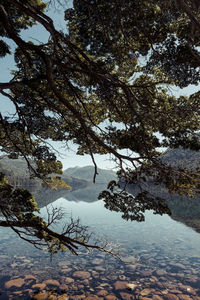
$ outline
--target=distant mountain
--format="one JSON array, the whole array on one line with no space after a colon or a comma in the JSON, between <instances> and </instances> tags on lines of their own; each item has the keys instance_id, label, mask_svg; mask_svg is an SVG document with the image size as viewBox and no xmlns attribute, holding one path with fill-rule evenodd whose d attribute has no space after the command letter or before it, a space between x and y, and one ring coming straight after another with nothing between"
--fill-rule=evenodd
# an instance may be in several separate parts
<instances>
[{"instance_id":1,"label":"distant mountain","mask_svg":"<svg viewBox=\"0 0 200 300\"><path fill-rule=\"evenodd\" d=\"M184 149L180 147L179 148L173 149L168 149L162 156L162 161L166 163L173 166L186 168L191 169L195 169L198 167L200 167L200 151L193 151L189 149Z\"/></svg>"},{"instance_id":2,"label":"distant mountain","mask_svg":"<svg viewBox=\"0 0 200 300\"><path fill-rule=\"evenodd\" d=\"M66 195L66 199L75 201L79 201L92 202L97 201L99 196L100 192L106 189L108 184L111 180L117 179L115 172L111 170L99 169L98 167L98 174L96 177L95 183L93 183L94 170L94 166L88 166L84 167L79 167L69 168L64 171L64 175L70 176L76 178L84 180L87 182L87 186L85 188L71 191Z\"/></svg>"},{"instance_id":3,"label":"distant mountain","mask_svg":"<svg viewBox=\"0 0 200 300\"><path fill-rule=\"evenodd\" d=\"M33 194L36 199L38 203L38 207L42 207L54 201L59 198L64 196L70 192L66 188L54 190L42 185L42 181L37 178L30 178L30 174L25 160L21 158L17 159L10 159L5 156L2 157L0 157L0 172L4 173L10 184L17 188L20 187L24 188L28 190ZM87 187L87 181L69 176L63 174L61 177L63 181L65 181L71 188L71 190L81 189Z\"/></svg>"},{"instance_id":4,"label":"distant mountain","mask_svg":"<svg viewBox=\"0 0 200 300\"><path fill-rule=\"evenodd\" d=\"M84 167L78 167L70 168L66 169L63 173L69 176L75 177L76 178L87 180L89 182L93 182L94 172L94 166L86 166ZM96 183L100 183L105 184L107 181L107 183L114 178L116 178L115 172L114 172L111 170L102 169L98 168L98 173L95 180Z\"/></svg>"}]
</instances>

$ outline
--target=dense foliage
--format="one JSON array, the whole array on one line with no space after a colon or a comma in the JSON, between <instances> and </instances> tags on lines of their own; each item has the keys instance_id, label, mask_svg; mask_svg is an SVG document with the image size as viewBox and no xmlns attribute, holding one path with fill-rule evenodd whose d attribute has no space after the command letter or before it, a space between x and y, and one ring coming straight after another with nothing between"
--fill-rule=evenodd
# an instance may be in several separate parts
<instances>
[{"instance_id":1,"label":"dense foliage","mask_svg":"<svg viewBox=\"0 0 200 300\"><path fill-rule=\"evenodd\" d=\"M189 195L199 192L199 171L168 165L160 159L162 147L175 148L179 146L199 151L200 147L199 136L199 90L189 96L176 96L172 87L180 88L199 83L199 42L200 19L198 1L190 0L163 1L121 0L73 0L73 7L65 11L67 31L62 33L54 27L53 21L45 13L45 6L41 1L0 0L0 14L1 56L11 53L8 45L11 40L17 46L12 52L15 58L16 68L10 81L0 83L0 93L13 103L16 111L13 116L0 114L0 149L11 157L24 156L32 174L52 183L47 174L61 173L62 166L47 143L49 139L55 141L72 142L78 145L77 155L90 154L94 164L94 181L98 171L96 166L94 153L110 153L119 168L119 177L130 183L138 184L140 191L138 200L145 202L146 208L152 205L153 198L144 191L143 184L149 177L157 184L163 183L169 191ZM30 27L35 22L42 26L49 36L48 42L38 43L33 40L26 42L20 33L20 29ZM112 182L110 192L102 194L108 203L115 198L129 201L129 195L124 191L116 191L117 184ZM159 199L157 199L156 210L159 205ZM161 204L161 214L163 209Z\"/></svg>"}]
</instances>

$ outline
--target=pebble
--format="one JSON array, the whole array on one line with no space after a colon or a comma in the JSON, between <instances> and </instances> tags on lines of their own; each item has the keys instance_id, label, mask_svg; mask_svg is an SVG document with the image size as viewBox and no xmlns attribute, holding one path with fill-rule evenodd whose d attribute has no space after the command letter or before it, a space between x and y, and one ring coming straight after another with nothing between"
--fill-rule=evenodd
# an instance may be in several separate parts
<instances>
[{"instance_id":1,"label":"pebble","mask_svg":"<svg viewBox=\"0 0 200 300\"><path fill-rule=\"evenodd\" d=\"M133 291L135 288L136 290L137 284L133 283L129 283L126 285L126 289Z\"/></svg>"},{"instance_id":2,"label":"pebble","mask_svg":"<svg viewBox=\"0 0 200 300\"><path fill-rule=\"evenodd\" d=\"M191 300L194 299L190 297L190 296L182 294L178 294L178 298L181 300Z\"/></svg>"},{"instance_id":3,"label":"pebble","mask_svg":"<svg viewBox=\"0 0 200 300\"><path fill-rule=\"evenodd\" d=\"M46 284L44 283L42 283L38 284L40 283L32 285L33 290L34 289L38 289L42 290L46 288Z\"/></svg>"},{"instance_id":4,"label":"pebble","mask_svg":"<svg viewBox=\"0 0 200 300\"><path fill-rule=\"evenodd\" d=\"M150 294L155 291L154 289L150 289L146 288L144 289L139 293L143 296L145 296Z\"/></svg>"},{"instance_id":5,"label":"pebble","mask_svg":"<svg viewBox=\"0 0 200 300\"><path fill-rule=\"evenodd\" d=\"M156 269L155 274L159 276L163 276L167 274L168 273L164 270L157 270Z\"/></svg>"},{"instance_id":6,"label":"pebble","mask_svg":"<svg viewBox=\"0 0 200 300\"><path fill-rule=\"evenodd\" d=\"M105 298L105 300L118 300L118 298L116 296L112 295L106 295Z\"/></svg>"},{"instance_id":7,"label":"pebble","mask_svg":"<svg viewBox=\"0 0 200 300\"><path fill-rule=\"evenodd\" d=\"M74 281L74 279L69 277L66 277L65 280L65 282L69 284L69 283L73 283Z\"/></svg>"},{"instance_id":8,"label":"pebble","mask_svg":"<svg viewBox=\"0 0 200 300\"><path fill-rule=\"evenodd\" d=\"M104 260L102 259L95 258L97 259L93 259L91 263L94 265L98 265L102 264Z\"/></svg>"},{"instance_id":9,"label":"pebble","mask_svg":"<svg viewBox=\"0 0 200 300\"><path fill-rule=\"evenodd\" d=\"M86 279L90 278L90 273L86 271L75 271L73 274L73 276L81 279Z\"/></svg>"},{"instance_id":10,"label":"pebble","mask_svg":"<svg viewBox=\"0 0 200 300\"><path fill-rule=\"evenodd\" d=\"M165 295L165 298L168 300L179 300L179 299L176 295L169 293Z\"/></svg>"},{"instance_id":11,"label":"pebble","mask_svg":"<svg viewBox=\"0 0 200 300\"><path fill-rule=\"evenodd\" d=\"M49 280L44 280L46 281L42 282L48 286L50 285L51 286L58 286L56 287L60 286L60 284L57 280L47 279Z\"/></svg>"},{"instance_id":12,"label":"pebble","mask_svg":"<svg viewBox=\"0 0 200 300\"><path fill-rule=\"evenodd\" d=\"M18 278L16 279L10 280L5 283L5 288L8 289L15 287L16 288L20 288L24 285L25 281L23 278Z\"/></svg>"},{"instance_id":13,"label":"pebble","mask_svg":"<svg viewBox=\"0 0 200 300\"><path fill-rule=\"evenodd\" d=\"M127 288L128 282L126 281L116 281L114 285L115 290L122 290Z\"/></svg>"},{"instance_id":14,"label":"pebble","mask_svg":"<svg viewBox=\"0 0 200 300\"><path fill-rule=\"evenodd\" d=\"M48 293L46 292L42 292L36 295L33 295L32 298L34 300L46 300L48 296Z\"/></svg>"},{"instance_id":15,"label":"pebble","mask_svg":"<svg viewBox=\"0 0 200 300\"><path fill-rule=\"evenodd\" d=\"M142 270L141 272L140 270L140 275L143 277L148 277L152 275L152 271L148 270Z\"/></svg>"},{"instance_id":16,"label":"pebble","mask_svg":"<svg viewBox=\"0 0 200 300\"><path fill-rule=\"evenodd\" d=\"M67 300L70 298L66 295L68 294L62 294L64 295L59 295L57 298L57 300Z\"/></svg>"},{"instance_id":17,"label":"pebble","mask_svg":"<svg viewBox=\"0 0 200 300\"><path fill-rule=\"evenodd\" d=\"M131 300L136 298L132 295L124 292L121 292L120 295L123 300Z\"/></svg>"},{"instance_id":18,"label":"pebble","mask_svg":"<svg viewBox=\"0 0 200 300\"><path fill-rule=\"evenodd\" d=\"M92 294L88 296L84 299L87 300L96 300L101 299L96 295Z\"/></svg>"},{"instance_id":19,"label":"pebble","mask_svg":"<svg viewBox=\"0 0 200 300\"><path fill-rule=\"evenodd\" d=\"M163 300L163 297L162 297L158 295L153 295L152 299L155 300Z\"/></svg>"},{"instance_id":20,"label":"pebble","mask_svg":"<svg viewBox=\"0 0 200 300\"><path fill-rule=\"evenodd\" d=\"M98 296L106 296L108 293L108 291L107 291L103 289L98 292L97 293Z\"/></svg>"}]
</instances>

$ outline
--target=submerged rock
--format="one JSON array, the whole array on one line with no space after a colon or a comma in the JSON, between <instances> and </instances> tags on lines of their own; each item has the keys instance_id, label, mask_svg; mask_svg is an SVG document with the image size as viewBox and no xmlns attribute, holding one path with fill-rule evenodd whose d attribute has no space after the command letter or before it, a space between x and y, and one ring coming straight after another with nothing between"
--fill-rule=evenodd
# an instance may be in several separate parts
<instances>
[{"instance_id":1,"label":"submerged rock","mask_svg":"<svg viewBox=\"0 0 200 300\"><path fill-rule=\"evenodd\" d=\"M132 295L128 293L122 292L121 291L120 295L123 300L132 300L136 298Z\"/></svg>"},{"instance_id":2,"label":"submerged rock","mask_svg":"<svg viewBox=\"0 0 200 300\"><path fill-rule=\"evenodd\" d=\"M127 286L128 282L126 281L116 281L114 285L116 291L117 290L122 290L127 288Z\"/></svg>"},{"instance_id":3,"label":"submerged rock","mask_svg":"<svg viewBox=\"0 0 200 300\"><path fill-rule=\"evenodd\" d=\"M90 273L86 271L75 271L73 274L73 276L81 279L86 279L90 278Z\"/></svg>"},{"instance_id":4,"label":"submerged rock","mask_svg":"<svg viewBox=\"0 0 200 300\"><path fill-rule=\"evenodd\" d=\"M43 283L49 286L58 286L56 287L60 286L60 284L57 280L49 279L47 281L46 279Z\"/></svg>"},{"instance_id":5,"label":"submerged rock","mask_svg":"<svg viewBox=\"0 0 200 300\"><path fill-rule=\"evenodd\" d=\"M133 283L129 283L126 285L126 289L133 291L134 290L137 288L137 284Z\"/></svg>"},{"instance_id":6,"label":"submerged rock","mask_svg":"<svg viewBox=\"0 0 200 300\"><path fill-rule=\"evenodd\" d=\"M165 298L168 300L179 300L179 297L174 294L171 294L169 293L165 295Z\"/></svg>"},{"instance_id":7,"label":"submerged rock","mask_svg":"<svg viewBox=\"0 0 200 300\"><path fill-rule=\"evenodd\" d=\"M15 287L16 288L17 286L17 288L21 287L25 284L25 280L22 278L18 278L16 279L10 280L5 283L5 288L8 289Z\"/></svg>"},{"instance_id":8,"label":"submerged rock","mask_svg":"<svg viewBox=\"0 0 200 300\"><path fill-rule=\"evenodd\" d=\"M42 290L46 288L46 284L44 283L40 283L32 285L32 289L35 289Z\"/></svg>"}]
</instances>

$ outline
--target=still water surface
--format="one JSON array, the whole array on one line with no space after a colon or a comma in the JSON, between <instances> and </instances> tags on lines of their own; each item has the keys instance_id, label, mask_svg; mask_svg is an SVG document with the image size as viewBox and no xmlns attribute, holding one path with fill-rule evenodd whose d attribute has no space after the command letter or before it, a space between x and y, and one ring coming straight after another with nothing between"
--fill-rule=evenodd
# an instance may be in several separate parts
<instances>
[{"instance_id":1,"label":"still water surface","mask_svg":"<svg viewBox=\"0 0 200 300\"><path fill-rule=\"evenodd\" d=\"M166 299L179 300L200 299L200 234L179 222L173 220L167 215L161 216L155 215L151 212L146 213L146 221L141 223L126 221L122 219L120 215L104 208L103 202L97 201L92 203L67 201L66 199L61 198L53 202L53 206L65 208L69 216L80 217L82 225L88 225L91 231L100 239L107 240L117 247L121 255L121 260L106 254L95 251L89 254L85 251L80 252L78 257L74 256L68 252L60 253L55 255L51 263L48 252L38 250L20 239L9 229L0 228L0 286L1 292L0 299L44 299L104 299L108 300L119 299L152 299L157 300ZM41 213L46 215L46 209L42 208Z\"/></svg>"}]
</instances>

